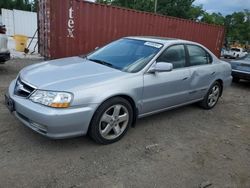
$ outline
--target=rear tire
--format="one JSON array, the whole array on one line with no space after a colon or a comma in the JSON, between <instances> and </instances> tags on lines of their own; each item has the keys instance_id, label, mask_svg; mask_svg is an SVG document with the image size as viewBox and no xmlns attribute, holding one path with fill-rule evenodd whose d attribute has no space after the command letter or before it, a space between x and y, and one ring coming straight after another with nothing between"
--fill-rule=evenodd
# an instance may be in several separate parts
<instances>
[{"instance_id":1,"label":"rear tire","mask_svg":"<svg viewBox=\"0 0 250 188\"><path fill-rule=\"evenodd\" d=\"M89 134L92 139L96 142L100 144L110 144L115 142L121 139L126 133L129 128L132 124L133 120L133 110L131 104L125 99L120 97L116 97L108 100L103 103L96 111L91 122L89 130Z\"/></svg>"},{"instance_id":2,"label":"rear tire","mask_svg":"<svg viewBox=\"0 0 250 188\"><path fill-rule=\"evenodd\" d=\"M210 88L207 93L203 100L199 103L202 108L207 109L212 109L216 105L218 101L220 96L221 96L222 88L221 84L217 81L210 87Z\"/></svg>"}]
</instances>

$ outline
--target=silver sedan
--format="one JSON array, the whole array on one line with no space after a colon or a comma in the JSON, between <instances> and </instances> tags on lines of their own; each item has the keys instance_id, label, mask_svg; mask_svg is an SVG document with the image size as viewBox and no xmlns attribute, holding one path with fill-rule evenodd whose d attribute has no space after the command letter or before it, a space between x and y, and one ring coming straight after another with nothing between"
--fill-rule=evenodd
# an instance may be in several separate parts
<instances>
[{"instance_id":1,"label":"silver sedan","mask_svg":"<svg viewBox=\"0 0 250 188\"><path fill-rule=\"evenodd\" d=\"M137 118L141 118L153 114L192 103L198 102L204 109L210 109L215 106L224 89L231 84L231 66L227 63L219 60L215 55L202 45L193 42L175 39L152 37L126 37L110 43L86 56L65 58L32 65L22 69L16 79L12 81L5 97L6 105L15 116L24 124L36 132L51 138L64 138L89 134L96 142L104 144L112 143L121 139L130 127L135 124Z\"/></svg>"}]
</instances>

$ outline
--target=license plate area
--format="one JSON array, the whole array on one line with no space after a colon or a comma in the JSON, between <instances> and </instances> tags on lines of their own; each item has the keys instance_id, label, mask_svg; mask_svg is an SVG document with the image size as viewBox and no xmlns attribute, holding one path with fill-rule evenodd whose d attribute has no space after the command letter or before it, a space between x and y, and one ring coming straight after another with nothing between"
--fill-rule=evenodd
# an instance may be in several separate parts
<instances>
[{"instance_id":1,"label":"license plate area","mask_svg":"<svg viewBox=\"0 0 250 188\"><path fill-rule=\"evenodd\" d=\"M14 102L9 96L5 95L5 104L9 110L11 112L15 111L15 106Z\"/></svg>"}]
</instances>

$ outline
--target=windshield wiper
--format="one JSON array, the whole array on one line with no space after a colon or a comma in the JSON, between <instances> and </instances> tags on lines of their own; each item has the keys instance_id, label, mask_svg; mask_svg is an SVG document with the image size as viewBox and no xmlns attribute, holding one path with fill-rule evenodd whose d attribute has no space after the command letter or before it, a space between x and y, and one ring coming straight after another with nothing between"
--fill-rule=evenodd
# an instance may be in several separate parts
<instances>
[{"instance_id":1,"label":"windshield wiper","mask_svg":"<svg viewBox=\"0 0 250 188\"><path fill-rule=\"evenodd\" d=\"M115 68L112 64L102 60L94 59L87 59L89 60L97 63L111 67Z\"/></svg>"},{"instance_id":2,"label":"windshield wiper","mask_svg":"<svg viewBox=\"0 0 250 188\"><path fill-rule=\"evenodd\" d=\"M84 59L87 58L87 55L83 54L85 55L80 55L78 56Z\"/></svg>"}]
</instances>

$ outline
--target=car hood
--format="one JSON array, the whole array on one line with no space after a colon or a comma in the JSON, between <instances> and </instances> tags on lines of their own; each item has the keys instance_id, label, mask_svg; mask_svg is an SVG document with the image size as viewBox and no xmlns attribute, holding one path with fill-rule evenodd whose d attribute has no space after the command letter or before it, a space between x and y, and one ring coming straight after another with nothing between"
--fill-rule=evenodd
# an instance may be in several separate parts
<instances>
[{"instance_id":1,"label":"car hood","mask_svg":"<svg viewBox=\"0 0 250 188\"><path fill-rule=\"evenodd\" d=\"M85 87L83 86L89 87L94 84L103 84L103 82L107 82L113 79L116 79L120 77L123 77L129 74L116 69L111 68L104 65L99 64L80 57L69 57L71 58L66 58L54 60L49 61L32 65L25 68L20 72L20 76L22 80L35 86L39 89L70 90L70 88L74 88L78 86Z\"/></svg>"}]
</instances>

